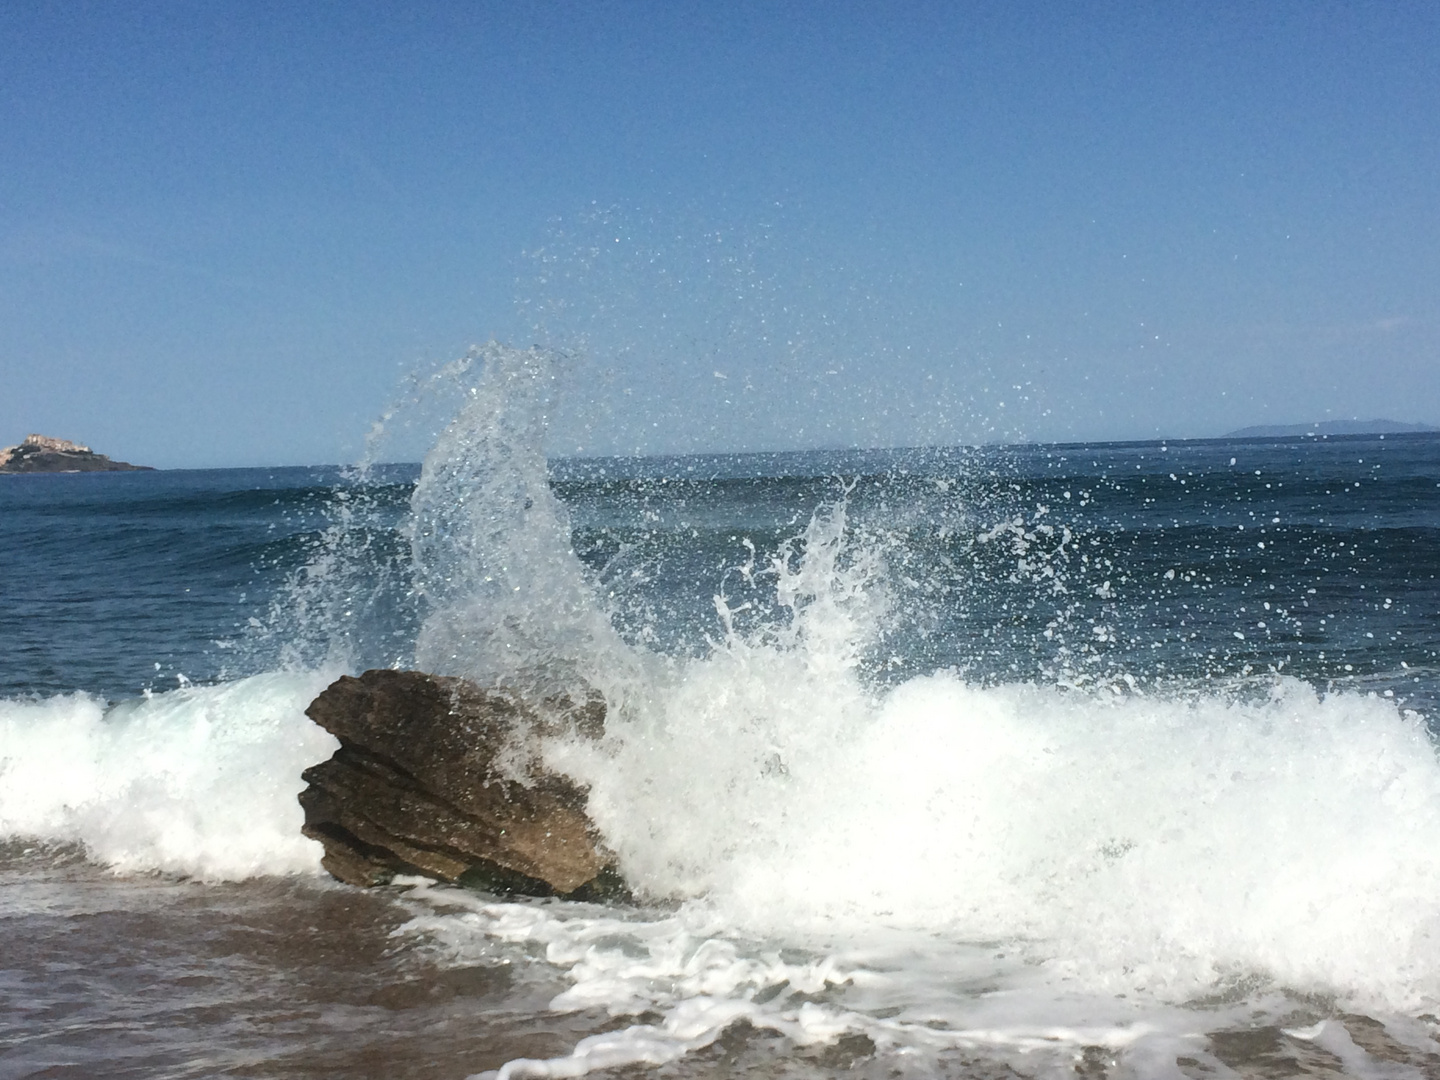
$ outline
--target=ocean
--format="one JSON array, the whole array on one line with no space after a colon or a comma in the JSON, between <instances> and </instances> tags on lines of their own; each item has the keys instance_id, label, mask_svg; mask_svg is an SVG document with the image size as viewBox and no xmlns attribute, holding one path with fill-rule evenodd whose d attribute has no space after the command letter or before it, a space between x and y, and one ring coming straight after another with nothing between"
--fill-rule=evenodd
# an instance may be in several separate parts
<instances>
[{"instance_id":1,"label":"ocean","mask_svg":"<svg viewBox=\"0 0 1440 1080\"><path fill-rule=\"evenodd\" d=\"M1440 1077L1440 437L1423 434L546 460L555 379L543 353L492 347L452 373L464 389L423 464L0 477L0 1077L172 1077L771 1076ZM637 899L624 905L513 899L411 879L368 891L330 881L300 829L300 773L337 746L302 710L337 675L408 666L515 687L539 676L598 686L611 710L600 742L548 741L544 761L589 788L589 809Z\"/></svg>"}]
</instances>

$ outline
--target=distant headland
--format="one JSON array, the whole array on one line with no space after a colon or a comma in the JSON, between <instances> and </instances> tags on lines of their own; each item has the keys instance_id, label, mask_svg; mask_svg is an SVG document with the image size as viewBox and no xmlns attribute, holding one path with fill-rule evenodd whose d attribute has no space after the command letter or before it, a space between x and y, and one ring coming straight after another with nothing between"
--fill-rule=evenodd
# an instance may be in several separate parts
<instances>
[{"instance_id":1,"label":"distant headland","mask_svg":"<svg viewBox=\"0 0 1440 1080\"><path fill-rule=\"evenodd\" d=\"M1440 433L1440 428L1423 424L1405 423L1386 419L1366 420L1333 420L1308 424L1264 425L1248 427L1228 432L1223 438L1283 438L1313 436L1344 436L1424 433Z\"/></svg>"},{"instance_id":2,"label":"distant headland","mask_svg":"<svg viewBox=\"0 0 1440 1080\"><path fill-rule=\"evenodd\" d=\"M0 448L0 473L53 473L139 471L152 468L113 460L102 454L94 453L89 447L65 440L32 433L18 445Z\"/></svg>"}]
</instances>

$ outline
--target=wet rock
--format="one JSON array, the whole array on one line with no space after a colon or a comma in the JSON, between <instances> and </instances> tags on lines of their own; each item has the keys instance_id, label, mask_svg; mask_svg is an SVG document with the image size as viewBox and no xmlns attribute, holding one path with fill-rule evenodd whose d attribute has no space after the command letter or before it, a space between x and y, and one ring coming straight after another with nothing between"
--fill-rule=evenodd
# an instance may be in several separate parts
<instances>
[{"instance_id":1,"label":"wet rock","mask_svg":"<svg viewBox=\"0 0 1440 1080\"><path fill-rule=\"evenodd\" d=\"M329 760L304 771L307 788L298 796L305 812L304 833L325 845L324 866L338 880L365 886L383 883L398 873L415 873L504 892L601 898L623 890L585 810L586 792L567 778L542 769L535 745L539 736L569 730L594 738L603 732L605 705L597 693L529 702L461 680L411 671L375 670L337 680L311 703L306 715L340 739L341 747Z\"/></svg>"}]
</instances>

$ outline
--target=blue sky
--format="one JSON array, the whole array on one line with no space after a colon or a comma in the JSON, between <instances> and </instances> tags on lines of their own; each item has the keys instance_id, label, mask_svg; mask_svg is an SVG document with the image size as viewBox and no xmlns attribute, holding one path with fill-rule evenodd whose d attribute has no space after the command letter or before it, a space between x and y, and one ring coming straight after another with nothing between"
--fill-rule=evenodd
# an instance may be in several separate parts
<instances>
[{"instance_id":1,"label":"blue sky","mask_svg":"<svg viewBox=\"0 0 1440 1080\"><path fill-rule=\"evenodd\" d=\"M8 4L0 8L0 443L34 431L83 440L114 456L168 467L349 461L407 374L427 371L480 341L549 342L575 353L553 435L559 453L1207 436L1254 423L1379 416L1440 424L1440 7L1418 3L1050 3Z\"/></svg>"}]
</instances>

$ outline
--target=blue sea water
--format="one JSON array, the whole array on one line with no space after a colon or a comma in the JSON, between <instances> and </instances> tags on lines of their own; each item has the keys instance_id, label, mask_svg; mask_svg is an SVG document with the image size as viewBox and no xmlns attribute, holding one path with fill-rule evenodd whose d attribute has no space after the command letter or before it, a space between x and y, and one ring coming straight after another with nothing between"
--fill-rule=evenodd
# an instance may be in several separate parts
<instances>
[{"instance_id":1,"label":"blue sea water","mask_svg":"<svg viewBox=\"0 0 1440 1080\"><path fill-rule=\"evenodd\" d=\"M519 1076L649 1067L665 1075L1274 1075L1433 1076L1440 987L1440 764L1440 439L1426 434L544 461L530 412L480 383L479 403L453 421L423 465L0 477L0 921L0 1071L6 1075ZM298 827L298 772L334 747L300 712L333 675L372 666L416 666L502 681L554 662L602 687L613 710L604 747L549 746L546 761L590 786L592 815L645 903L634 909L519 902L418 884L369 894L327 883Z\"/></svg>"},{"instance_id":2,"label":"blue sea water","mask_svg":"<svg viewBox=\"0 0 1440 1080\"><path fill-rule=\"evenodd\" d=\"M671 652L702 653L714 631L714 596L747 591L738 567L796 537L817 510L845 496L850 528L884 551L891 568L885 587L903 597L904 616L893 618L869 663L882 680L951 667L981 681L1232 680L1284 671L1322 687L1363 686L1431 708L1440 657L1440 437L1419 435L563 460L551 464L555 489L571 515L574 551L609 597L609 612L628 637ZM117 699L190 681L208 682L266 671L288 650L316 661L343 636L361 664L409 663L418 617L405 568L404 522L419 466L396 465L366 470L319 467L5 477L0 484L0 534L9 566L0 586L0 634L8 644L0 672L0 695L89 692ZM316 613L328 624L297 626L298 578L315 573L360 499L367 515L342 541L369 549L361 570L392 571L358 614ZM750 588L753 619L774 616L774 601L762 585Z\"/></svg>"}]
</instances>

